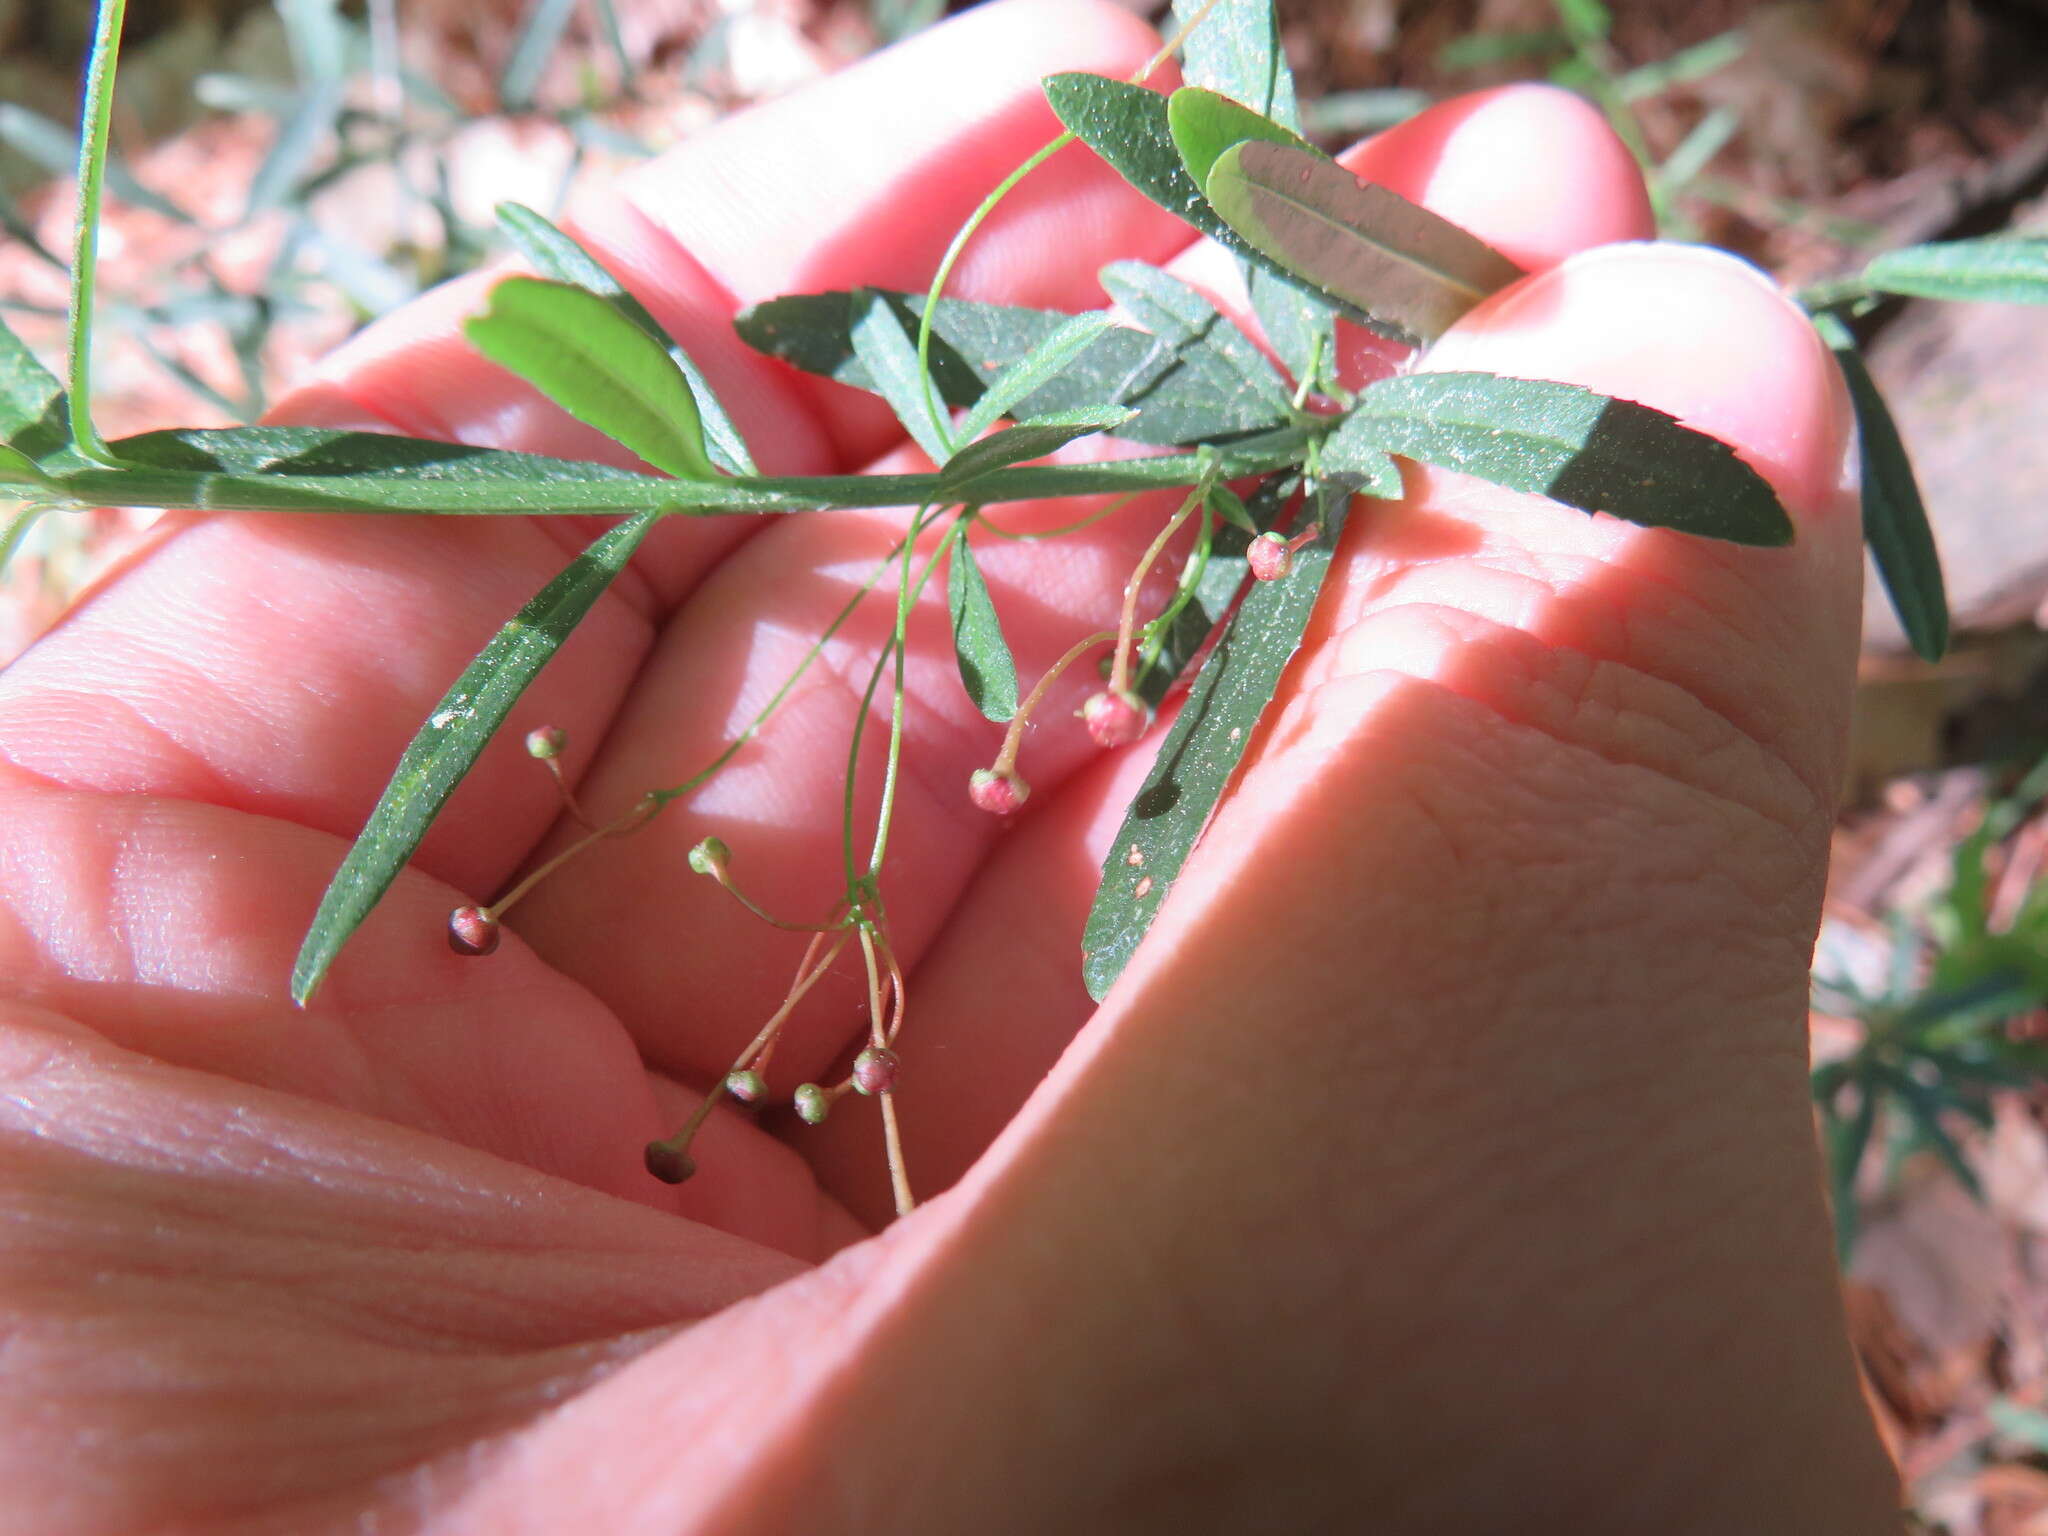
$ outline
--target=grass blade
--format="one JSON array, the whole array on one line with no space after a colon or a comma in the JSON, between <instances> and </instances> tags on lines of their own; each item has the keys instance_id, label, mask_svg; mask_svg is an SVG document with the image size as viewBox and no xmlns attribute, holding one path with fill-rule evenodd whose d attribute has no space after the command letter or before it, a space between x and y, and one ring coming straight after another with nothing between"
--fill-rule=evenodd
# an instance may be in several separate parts
<instances>
[{"instance_id":1,"label":"grass blade","mask_svg":"<svg viewBox=\"0 0 2048 1536\"><path fill-rule=\"evenodd\" d=\"M559 46L575 8L576 0L534 0L500 80L499 97L504 108L512 112L524 112L532 107L535 89L549 59Z\"/></svg>"},{"instance_id":2,"label":"grass blade","mask_svg":"<svg viewBox=\"0 0 2048 1536\"><path fill-rule=\"evenodd\" d=\"M486 357L524 378L566 411L630 449L645 461L681 479L710 479L718 475L706 452L703 431L690 385L660 343L605 299L579 288L544 280L515 277L502 280L492 289L489 310L465 322L465 333Z\"/></svg>"},{"instance_id":3,"label":"grass blade","mask_svg":"<svg viewBox=\"0 0 2048 1536\"><path fill-rule=\"evenodd\" d=\"M972 514L964 514L950 552L947 590L958 669L968 696L986 718L999 724L1013 718L1019 701L1015 664L997 613L967 536L972 524Z\"/></svg>"},{"instance_id":4,"label":"grass blade","mask_svg":"<svg viewBox=\"0 0 2048 1536\"><path fill-rule=\"evenodd\" d=\"M1348 494L1323 486L1311 500L1311 514L1322 526L1321 536L1297 553L1295 570L1287 579L1257 584L1248 594L1196 679L1146 781L1133 800L1109 854L1084 935L1084 977L1091 996L1102 1000L1142 940L1232 777L1287 664L1298 647L1322 585L1348 505Z\"/></svg>"},{"instance_id":5,"label":"grass blade","mask_svg":"<svg viewBox=\"0 0 2048 1536\"><path fill-rule=\"evenodd\" d=\"M1768 482L1719 440L1686 428L1666 413L1570 385L1449 371L1390 378L1365 389L1355 410L1362 431L1382 449L1487 480L1513 490L1540 494L1588 512L1605 512L1634 522L1752 545L1785 545L1794 537L1791 521Z\"/></svg>"},{"instance_id":6,"label":"grass blade","mask_svg":"<svg viewBox=\"0 0 2048 1536\"><path fill-rule=\"evenodd\" d=\"M390 783L324 894L293 968L292 996L301 1007L308 1003L336 956L408 862L429 827L522 693L620 572L657 518L645 513L609 528L502 628L460 676L405 751Z\"/></svg>"},{"instance_id":7,"label":"grass blade","mask_svg":"<svg viewBox=\"0 0 2048 1536\"><path fill-rule=\"evenodd\" d=\"M605 299L662 345L690 385L702 422L711 458L729 473L751 475L758 469L741 433L699 369L655 317L582 246L536 211L512 201L498 204L496 216L507 239L538 275L577 287Z\"/></svg>"},{"instance_id":8,"label":"grass blade","mask_svg":"<svg viewBox=\"0 0 2048 1536\"><path fill-rule=\"evenodd\" d=\"M1252 139L1229 148L1217 159L1204 188L1211 207L1253 248L1357 312L1370 325L1405 341L1429 342L1483 298L1524 275L1520 268L1475 236L1384 187L1365 183L1319 154Z\"/></svg>"},{"instance_id":9,"label":"grass blade","mask_svg":"<svg viewBox=\"0 0 2048 1536\"><path fill-rule=\"evenodd\" d=\"M1950 636L1950 618L1941 563L1915 473L1887 404L1862 359L1848 328L1835 315L1821 314L1813 321L1837 360L1849 389L1857 425L1864 535L1893 609L1914 652L1931 663L1946 654Z\"/></svg>"}]
</instances>

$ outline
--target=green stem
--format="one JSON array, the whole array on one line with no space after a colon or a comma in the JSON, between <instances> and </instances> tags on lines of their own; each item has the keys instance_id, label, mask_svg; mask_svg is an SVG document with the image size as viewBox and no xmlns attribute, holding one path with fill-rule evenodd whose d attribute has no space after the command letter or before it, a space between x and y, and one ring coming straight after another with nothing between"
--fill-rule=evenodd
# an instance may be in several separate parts
<instances>
[{"instance_id":1,"label":"green stem","mask_svg":"<svg viewBox=\"0 0 2048 1536\"><path fill-rule=\"evenodd\" d=\"M1160 615L1141 628L1142 646L1139 662L1134 670L1137 679L1142 680L1156 663L1171 626L1191 601L1205 573L1213 547L1214 521L1205 507L1193 557L1170 604Z\"/></svg>"},{"instance_id":2,"label":"green stem","mask_svg":"<svg viewBox=\"0 0 2048 1536\"><path fill-rule=\"evenodd\" d=\"M948 557L954 541L961 537L970 517L962 516L950 526L913 584L910 578L913 540L906 540L893 641L894 667L890 736L876 833L869 858L868 875L871 880L880 873L890 834L899 773L906 702L907 630L912 608L942 561ZM926 520L926 509L920 510L918 527Z\"/></svg>"},{"instance_id":3,"label":"green stem","mask_svg":"<svg viewBox=\"0 0 2048 1536\"><path fill-rule=\"evenodd\" d=\"M68 349L68 410L75 447L86 457L111 467L117 463L91 419L90 359L100 208L109 137L112 97L126 0L101 0L87 79L80 143L78 208L74 238Z\"/></svg>"},{"instance_id":4,"label":"green stem","mask_svg":"<svg viewBox=\"0 0 2048 1536\"><path fill-rule=\"evenodd\" d=\"M1071 132L1063 132L1027 159L998 184L956 232L941 261L928 288L920 319L916 350L925 406L940 440L952 445L951 423L939 406L930 370L930 349L935 311L946 282L969 240L991 213L1016 185L1075 137Z\"/></svg>"},{"instance_id":5,"label":"green stem","mask_svg":"<svg viewBox=\"0 0 2048 1536\"><path fill-rule=\"evenodd\" d=\"M30 504L18 509L0 528L0 574L4 574L13 557L39 518L50 509L42 504Z\"/></svg>"}]
</instances>

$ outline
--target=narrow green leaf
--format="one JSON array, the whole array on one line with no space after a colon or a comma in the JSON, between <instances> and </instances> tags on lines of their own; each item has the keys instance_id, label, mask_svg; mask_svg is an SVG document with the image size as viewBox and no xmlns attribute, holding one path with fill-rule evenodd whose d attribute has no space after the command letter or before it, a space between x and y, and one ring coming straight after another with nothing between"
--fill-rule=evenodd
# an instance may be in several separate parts
<instances>
[{"instance_id":1,"label":"narrow green leaf","mask_svg":"<svg viewBox=\"0 0 2048 1536\"><path fill-rule=\"evenodd\" d=\"M1403 340L1431 341L1480 300L1524 275L1519 267L1468 232L1382 186L1365 183L1322 156L1255 140L1233 146L1218 157L1205 188L1210 205L1252 247L1364 316L1371 325Z\"/></svg>"},{"instance_id":2,"label":"narrow green leaf","mask_svg":"<svg viewBox=\"0 0 2048 1536\"><path fill-rule=\"evenodd\" d=\"M1864 363L1849 330L1837 316L1822 313L1813 322L1832 351L1848 386L1857 423L1864 535L1893 608L1914 651L1929 662L1941 659L1949 643L1950 617L1939 555L1911 462L1885 400Z\"/></svg>"},{"instance_id":3,"label":"narrow green leaf","mask_svg":"<svg viewBox=\"0 0 2048 1536\"><path fill-rule=\"evenodd\" d=\"M950 424L937 420L927 401L915 343L885 294L867 290L856 297L856 314L849 332L855 357L860 361L873 390L887 402L913 441L937 464L946 464L953 452Z\"/></svg>"},{"instance_id":4,"label":"narrow green leaf","mask_svg":"<svg viewBox=\"0 0 2048 1536\"><path fill-rule=\"evenodd\" d=\"M1355 410L1362 431L1385 450L1490 481L1513 490L1540 494L1588 512L1604 512L1638 523L1753 545L1783 545L1794 537L1790 519L1766 480L1719 440L1685 427L1665 412L1561 383L1447 371L1389 378L1365 389Z\"/></svg>"},{"instance_id":5,"label":"narrow green leaf","mask_svg":"<svg viewBox=\"0 0 2048 1536\"><path fill-rule=\"evenodd\" d=\"M549 60L559 46L575 8L576 0L532 0L512 53L500 79L499 96L502 105L511 112L522 112L532 107L535 87Z\"/></svg>"},{"instance_id":6,"label":"narrow green leaf","mask_svg":"<svg viewBox=\"0 0 2048 1536\"><path fill-rule=\"evenodd\" d=\"M326 890L294 965L291 995L301 1007L308 1003L338 952L366 918L411 857L429 827L522 693L620 572L657 518L643 513L608 529L493 637L455 683L409 745L367 823Z\"/></svg>"},{"instance_id":7,"label":"narrow green leaf","mask_svg":"<svg viewBox=\"0 0 2048 1536\"><path fill-rule=\"evenodd\" d=\"M1880 1074L1910 1117L1917 1142L1933 1150L1959 1184L1977 1201L1983 1202L1984 1193L1978 1176L1941 1120L1944 1105L1941 1099L1908 1073L1884 1065L1873 1069Z\"/></svg>"},{"instance_id":8,"label":"narrow green leaf","mask_svg":"<svg viewBox=\"0 0 2048 1536\"><path fill-rule=\"evenodd\" d=\"M1859 1102L1854 1114L1844 1119L1830 1106L1824 1106L1824 1135L1835 1229L1838 1263L1846 1267L1861 1223L1855 1185L1874 1126L1878 1100L1874 1084L1867 1080L1859 1084Z\"/></svg>"},{"instance_id":9,"label":"narrow green leaf","mask_svg":"<svg viewBox=\"0 0 2048 1536\"><path fill-rule=\"evenodd\" d=\"M1342 480L1360 493L1382 499L1397 499L1404 493L1400 469L1377 436L1375 418L1354 412L1322 443L1317 462L1321 473L1327 478Z\"/></svg>"},{"instance_id":10,"label":"narrow green leaf","mask_svg":"<svg viewBox=\"0 0 2048 1536\"><path fill-rule=\"evenodd\" d=\"M1320 487L1310 505L1322 535L1296 554L1296 567L1288 579L1256 584L1245 598L1196 679L1146 781L1133 800L1109 854L1084 936L1084 976L1092 997L1103 999L1146 933L1229 782L1301 638L1323 582L1348 503L1346 492Z\"/></svg>"},{"instance_id":11,"label":"narrow green leaf","mask_svg":"<svg viewBox=\"0 0 2048 1536\"><path fill-rule=\"evenodd\" d=\"M1169 132L1194 185L1205 186L1213 166L1226 150L1243 141L1257 140L1284 145L1321 158L1329 158L1294 131L1218 92L1195 86L1183 86L1166 99Z\"/></svg>"},{"instance_id":12,"label":"narrow green leaf","mask_svg":"<svg viewBox=\"0 0 2048 1536\"><path fill-rule=\"evenodd\" d=\"M76 169L77 138L69 129L16 102L0 102L0 140L39 168L55 176L71 175ZM137 180L121 158L108 153L102 170L107 185L117 199L133 208L146 209L187 227L194 221L185 210Z\"/></svg>"},{"instance_id":13,"label":"narrow green leaf","mask_svg":"<svg viewBox=\"0 0 2048 1536\"><path fill-rule=\"evenodd\" d=\"M2002 236L1918 245L1881 254L1868 263L1859 279L1870 290L1943 300L2035 303L2048 302L2048 236Z\"/></svg>"},{"instance_id":14,"label":"narrow green leaf","mask_svg":"<svg viewBox=\"0 0 2048 1536\"><path fill-rule=\"evenodd\" d=\"M465 333L484 355L528 381L567 412L622 444L650 464L682 479L711 479L718 475L705 450L702 428L689 384L660 343L601 297L567 284L510 276L492 287L488 311L465 322Z\"/></svg>"},{"instance_id":15,"label":"narrow green leaf","mask_svg":"<svg viewBox=\"0 0 2048 1536\"><path fill-rule=\"evenodd\" d=\"M1176 352L1145 333L1113 325L1045 384L1009 410L1014 417L1041 417L1071 410L1127 405L1138 411L1114 435L1147 444L1168 445L1237 439L1283 426L1288 419L1266 397L1245 392L1225 359L1203 344ZM1016 364L1074 317L1059 312L941 300L935 314L931 361L934 380L947 405L972 408L982 397L988 380ZM809 371L869 390L874 383L851 346L855 296L841 292L783 297L755 307L740 315L735 327L750 346ZM892 293L884 295L905 330L916 327L923 297Z\"/></svg>"},{"instance_id":16,"label":"narrow green leaf","mask_svg":"<svg viewBox=\"0 0 2048 1536\"><path fill-rule=\"evenodd\" d=\"M985 717L999 724L1013 718L1019 701L1015 664L991 597L968 540L973 516L965 513L950 552L947 590L958 669L968 696Z\"/></svg>"},{"instance_id":17,"label":"narrow green leaf","mask_svg":"<svg viewBox=\"0 0 2048 1536\"><path fill-rule=\"evenodd\" d=\"M63 386L5 324L0 322L0 442L31 458L40 458L59 449L67 438Z\"/></svg>"},{"instance_id":18,"label":"narrow green leaf","mask_svg":"<svg viewBox=\"0 0 2048 1536\"><path fill-rule=\"evenodd\" d=\"M1716 35L1660 60L1628 71L1614 83L1621 100L1632 103L1649 99L1679 85L1692 83L1719 72L1739 60L1748 51L1748 38L1739 27Z\"/></svg>"},{"instance_id":19,"label":"narrow green leaf","mask_svg":"<svg viewBox=\"0 0 2048 1536\"><path fill-rule=\"evenodd\" d=\"M946 463L940 475L941 493L951 494L990 472L1042 457L1083 436L1109 430L1123 423L1132 414L1127 407L1076 411L1026 419L1011 428L965 445Z\"/></svg>"},{"instance_id":20,"label":"narrow green leaf","mask_svg":"<svg viewBox=\"0 0 2048 1536\"><path fill-rule=\"evenodd\" d=\"M1078 314L1049 333L1023 357L993 378L966 418L959 424L957 435L961 442L972 442L999 419L1013 414L1020 403L1050 382L1114 325L1107 313Z\"/></svg>"},{"instance_id":21,"label":"narrow green leaf","mask_svg":"<svg viewBox=\"0 0 2048 1536\"><path fill-rule=\"evenodd\" d=\"M243 216L246 220L286 202L320 149L332 139L344 101L345 81L337 79L307 84L290 115L281 121L276 139L249 184Z\"/></svg>"},{"instance_id":22,"label":"narrow green leaf","mask_svg":"<svg viewBox=\"0 0 2048 1536\"><path fill-rule=\"evenodd\" d=\"M13 448L0 444L0 485L20 487L33 487L39 490L50 490L55 488L35 460Z\"/></svg>"},{"instance_id":23,"label":"narrow green leaf","mask_svg":"<svg viewBox=\"0 0 2048 1536\"><path fill-rule=\"evenodd\" d=\"M1238 388L1255 396L1277 416L1285 416L1289 406L1289 393L1265 355L1240 329L1194 288L1156 267L1138 261L1118 261L1103 267L1099 278L1106 292L1148 331L1180 355L1199 345L1212 350L1227 366Z\"/></svg>"},{"instance_id":24,"label":"narrow green leaf","mask_svg":"<svg viewBox=\"0 0 2048 1536\"><path fill-rule=\"evenodd\" d=\"M710 456L720 467L734 474L757 474L757 466L739 430L696 364L645 306L575 240L537 212L516 202L503 202L495 210L501 230L518 253L541 276L578 287L603 298L660 343L688 381L703 424Z\"/></svg>"},{"instance_id":25,"label":"narrow green leaf","mask_svg":"<svg viewBox=\"0 0 2048 1536\"><path fill-rule=\"evenodd\" d=\"M1224 521L1251 535L1260 531L1242 499L1228 486L1218 482L1209 487L1206 499L1207 505Z\"/></svg>"},{"instance_id":26,"label":"narrow green leaf","mask_svg":"<svg viewBox=\"0 0 2048 1536\"><path fill-rule=\"evenodd\" d=\"M1182 48L1182 75L1187 84L1213 90L1240 101L1288 128L1300 128L1294 83L1279 39L1276 7L1269 0L1176 0L1171 8L1177 26L1193 25Z\"/></svg>"}]
</instances>

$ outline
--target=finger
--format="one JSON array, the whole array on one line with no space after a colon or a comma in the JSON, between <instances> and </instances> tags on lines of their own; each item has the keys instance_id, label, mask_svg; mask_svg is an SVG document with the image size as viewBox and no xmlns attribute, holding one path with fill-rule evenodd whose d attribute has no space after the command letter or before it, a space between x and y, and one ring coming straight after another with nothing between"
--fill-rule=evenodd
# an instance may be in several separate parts
<instances>
[{"instance_id":1,"label":"finger","mask_svg":"<svg viewBox=\"0 0 2048 1536\"><path fill-rule=\"evenodd\" d=\"M1857 528L1835 485L1849 420L1831 362L1800 314L1755 273L1714 253L1645 245L1588 253L1512 291L1459 327L1429 365L1536 373L1638 398L1725 437L1775 482L1801 535L1787 550L1732 549L1427 474L1392 513L1358 518L1322 625L1260 750L1111 998L1011 1128L895 1254L917 1282L898 1289L806 1456L790 1458L780 1485L877 1498L903 1425L971 1422L939 1410L976 1384L1011 1401L1162 1405L1140 1454L1099 1415L1028 1415L999 1449L967 1431L922 1438L913 1526L1000 1506L1021 1531L1083 1517L1061 1492L1082 1486L1095 1507L1193 1519L1170 1469L1202 1464L1201 1518L1312 1529L1364 1502L1424 1529L1513 1525L1532 1486L1569 1529L1874 1529L1895 1492L1845 1349L1805 1079L1804 1000L1855 652ZM1194 1355L1204 1390L1169 1393ZM1061 1466L1059 1489L1016 1469Z\"/></svg>"},{"instance_id":2,"label":"finger","mask_svg":"<svg viewBox=\"0 0 2048 1536\"><path fill-rule=\"evenodd\" d=\"M21 774L66 785L207 801L350 836L361 826L403 744L487 637L560 568L574 543L553 520L232 517L182 521L139 562L98 593L0 680L0 742ZM963 219L982 192L963 178L985 155L1008 166L1050 136L1035 77L1057 63L1120 72L1143 60L1152 34L1115 7L1049 1L994 10L919 40L909 67L892 54L852 72L814 107L802 95L692 141L588 223L614 239L611 258L699 352L714 380L756 379L749 430L788 467L824 467L834 454L779 366L748 356L726 328L737 295L655 226L739 197L729 184L748 165L747 198L791 207L806 225L796 253L754 254L836 282L893 277L897 256L864 257L860 240L895 226L920 250ZM377 330L284 408L289 419L482 436L505 447L570 447L543 413L455 339L458 304L442 296ZM424 868L479 897L494 891L558 812L553 786L514 748L489 752L419 851ZM595 610L510 718L515 733L548 721L594 743L646 649L659 608L654 593L627 580ZM1096 217L1079 233L1038 213L1003 223L977 276L984 296L1048 297L1070 282L1074 255L1171 222L1080 163L1055 173ZM747 269L749 218L713 220L715 264L735 283ZM664 530L704 558L758 524L740 519ZM846 123L869 92L889 108ZM924 180L913 173L923 159L945 172ZM778 243L800 233L787 222L771 230ZM952 142L971 130L971 155ZM928 84L909 90L905 67Z\"/></svg>"},{"instance_id":3,"label":"finger","mask_svg":"<svg viewBox=\"0 0 2048 1536\"><path fill-rule=\"evenodd\" d=\"M904 1099L908 1153L927 1189L944 1188L959 1176L1014 1113L1094 1009L1078 980L1082 929L1116 820L1104 824L1094 808L1106 794L1120 808L1140 788L1166 723L1128 752L1133 761L1094 775L1078 793L1086 807L1055 806L1007 842L977 879L960 912L915 978L920 1024ZM1650 228L1647 200L1633 161L1597 112L1576 96L1546 87L1510 87L1442 104L1341 157L1358 173L1452 217L1532 269L1555 264L1567 251L1645 235ZM871 1219L888 1210L888 1192L870 1158L859 1154L860 1127L829 1125L817 1137L814 1162L837 1191ZM1249 325L1234 260L1211 242L1201 242L1174 266L1177 273L1206 284ZM1391 366L1385 344L1349 327L1354 375Z\"/></svg>"}]
</instances>

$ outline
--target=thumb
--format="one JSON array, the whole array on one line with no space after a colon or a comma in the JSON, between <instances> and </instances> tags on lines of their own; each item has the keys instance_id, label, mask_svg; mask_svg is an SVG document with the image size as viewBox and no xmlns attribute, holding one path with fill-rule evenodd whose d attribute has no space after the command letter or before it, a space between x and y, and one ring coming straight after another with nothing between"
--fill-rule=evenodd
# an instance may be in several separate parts
<instances>
[{"instance_id":1,"label":"thumb","mask_svg":"<svg viewBox=\"0 0 2048 1536\"><path fill-rule=\"evenodd\" d=\"M1016 1122L958 1188L882 1238L884 1274L840 1322L852 1370L813 1405L799 1448L753 1491L833 1496L834 1508L889 1510L889 1529L1337 1529L1370 1510L1378 1528L1494 1531L1528 1523L1583 1531L1874 1530L1895 1505L1843 1338L1804 1078L1804 997L1853 664L1858 530L1836 486L1849 420L1827 356L1799 315L1756 273L1711 253L1637 245L1576 256L1474 313L1427 362L1578 382L1648 403L1725 438L1778 486L1800 533L1781 551L1716 545L1425 472L1397 508L1361 507L1315 632L1260 748L1116 991Z\"/></svg>"}]
</instances>

